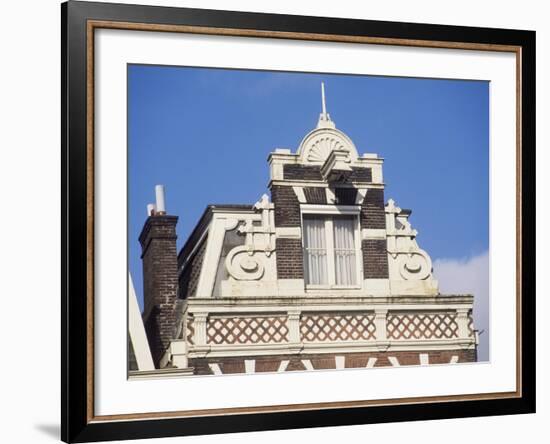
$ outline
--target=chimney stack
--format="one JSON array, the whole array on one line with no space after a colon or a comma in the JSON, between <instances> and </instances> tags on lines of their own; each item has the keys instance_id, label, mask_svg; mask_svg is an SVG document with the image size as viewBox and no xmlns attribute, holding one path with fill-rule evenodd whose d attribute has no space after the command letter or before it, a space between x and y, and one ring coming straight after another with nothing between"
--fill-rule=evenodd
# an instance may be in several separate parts
<instances>
[{"instance_id":1,"label":"chimney stack","mask_svg":"<svg viewBox=\"0 0 550 444\"><path fill-rule=\"evenodd\" d=\"M147 204L147 218L139 238L142 249L143 278L144 288L144 306L143 319L155 366L159 368L160 362L172 339L176 318L175 307L177 298L178 282L177 270L176 225L179 217L167 215L165 205L164 186L159 184L155 188L156 204Z\"/></svg>"}]
</instances>

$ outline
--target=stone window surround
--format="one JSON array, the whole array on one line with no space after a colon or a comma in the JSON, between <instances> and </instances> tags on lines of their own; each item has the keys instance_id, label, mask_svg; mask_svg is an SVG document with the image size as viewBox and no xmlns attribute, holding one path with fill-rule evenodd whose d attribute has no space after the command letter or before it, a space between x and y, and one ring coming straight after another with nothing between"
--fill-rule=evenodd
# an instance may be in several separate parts
<instances>
[{"instance_id":1,"label":"stone window surround","mask_svg":"<svg viewBox=\"0 0 550 444\"><path fill-rule=\"evenodd\" d=\"M362 289L363 279L362 248L361 249L362 234L360 224L360 216L361 206L359 205L304 204L300 204L301 233L304 233L303 220L304 215L324 216L337 215L343 215L354 216L356 221L354 236L356 255L356 267L357 285L338 285L334 284L320 285L305 284L306 293L309 290L355 289L353 290ZM301 236L302 244L302 251L304 248L304 235ZM329 270L329 275L335 271Z\"/></svg>"}]
</instances>

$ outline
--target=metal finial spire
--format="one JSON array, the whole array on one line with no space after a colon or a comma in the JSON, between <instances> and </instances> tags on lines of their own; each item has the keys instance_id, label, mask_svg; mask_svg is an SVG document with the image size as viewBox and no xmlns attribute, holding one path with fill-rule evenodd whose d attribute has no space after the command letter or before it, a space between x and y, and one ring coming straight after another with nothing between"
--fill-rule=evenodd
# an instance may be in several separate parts
<instances>
[{"instance_id":1,"label":"metal finial spire","mask_svg":"<svg viewBox=\"0 0 550 444\"><path fill-rule=\"evenodd\" d=\"M321 85L322 104L322 113L326 120L327 111L326 113L326 106L325 93L324 82L322 82Z\"/></svg>"},{"instance_id":2,"label":"metal finial spire","mask_svg":"<svg viewBox=\"0 0 550 444\"><path fill-rule=\"evenodd\" d=\"M326 108L326 104L325 91L324 82L321 82L321 90L322 108L322 112L319 117L319 122L318 120L317 128L335 128L335 124L331 120L330 116L327 112Z\"/></svg>"}]
</instances>

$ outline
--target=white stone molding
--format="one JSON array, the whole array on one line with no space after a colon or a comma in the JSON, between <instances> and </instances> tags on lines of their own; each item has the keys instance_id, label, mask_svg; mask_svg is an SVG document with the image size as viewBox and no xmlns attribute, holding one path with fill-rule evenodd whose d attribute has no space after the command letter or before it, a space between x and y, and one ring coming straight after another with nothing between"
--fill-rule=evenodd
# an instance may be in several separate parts
<instances>
[{"instance_id":1,"label":"white stone molding","mask_svg":"<svg viewBox=\"0 0 550 444\"><path fill-rule=\"evenodd\" d=\"M276 237L278 238L297 239L301 239L301 227L278 227L274 230L276 230Z\"/></svg>"},{"instance_id":2,"label":"white stone molding","mask_svg":"<svg viewBox=\"0 0 550 444\"><path fill-rule=\"evenodd\" d=\"M220 364L214 363L210 363L208 364L214 375L221 375L223 374L219 365Z\"/></svg>"},{"instance_id":3,"label":"white stone molding","mask_svg":"<svg viewBox=\"0 0 550 444\"><path fill-rule=\"evenodd\" d=\"M380 162L375 164L371 164L372 178L372 182L378 184L382 184L383 182L382 162ZM365 157L365 155L362 156Z\"/></svg>"},{"instance_id":4,"label":"white stone molding","mask_svg":"<svg viewBox=\"0 0 550 444\"><path fill-rule=\"evenodd\" d=\"M188 368L188 353L186 339L181 340L175 340L171 341L170 346L170 353L171 357L170 359L173 365L177 368Z\"/></svg>"},{"instance_id":5,"label":"white stone molding","mask_svg":"<svg viewBox=\"0 0 550 444\"><path fill-rule=\"evenodd\" d=\"M339 293L322 291L301 296L260 298L253 296L240 298L237 305L233 299L191 298L187 300L186 311L191 315L204 312L211 313L265 313L302 311L313 312L331 312L336 311L347 312L383 310L388 310L404 312L411 311L441 311L472 310L473 304L473 297L469 295L445 296L444 298L436 296L427 297L397 296L368 296L350 290ZM301 280L296 280L296 285Z\"/></svg>"},{"instance_id":6,"label":"white stone molding","mask_svg":"<svg viewBox=\"0 0 550 444\"><path fill-rule=\"evenodd\" d=\"M325 188L333 186L321 181L316 182L308 180L304 180L294 179L292 180L288 179L283 180L274 180L270 181L269 185L280 185L285 186L308 187ZM384 189L384 184L380 183L370 183L366 185L362 183L360 184L368 189ZM361 167L364 168L369 165L361 164L357 167Z\"/></svg>"},{"instance_id":7,"label":"white stone molding","mask_svg":"<svg viewBox=\"0 0 550 444\"><path fill-rule=\"evenodd\" d=\"M374 367L376 362L377 362L377 358L375 357L370 357L368 360L367 365L366 363L366 368L372 368Z\"/></svg>"},{"instance_id":8,"label":"white stone molding","mask_svg":"<svg viewBox=\"0 0 550 444\"><path fill-rule=\"evenodd\" d=\"M304 191L302 186L292 186L293 190L300 204L301 203L307 203L307 199L306 199Z\"/></svg>"},{"instance_id":9,"label":"white stone molding","mask_svg":"<svg viewBox=\"0 0 550 444\"><path fill-rule=\"evenodd\" d=\"M302 214L326 214L349 215L359 215L361 208L357 205L335 205L313 204L301 204L300 209Z\"/></svg>"},{"instance_id":10,"label":"white stone molding","mask_svg":"<svg viewBox=\"0 0 550 444\"><path fill-rule=\"evenodd\" d=\"M310 371L314 370L314 368L310 360L308 359L302 359L301 361L304 366L306 369L306 370Z\"/></svg>"},{"instance_id":11,"label":"white stone molding","mask_svg":"<svg viewBox=\"0 0 550 444\"><path fill-rule=\"evenodd\" d=\"M362 205L368 189L366 188L357 188L357 191L355 204L358 205Z\"/></svg>"},{"instance_id":12,"label":"white stone molding","mask_svg":"<svg viewBox=\"0 0 550 444\"><path fill-rule=\"evenodd\" d=\"M236 228L240 220L234 217L225 217L214 214L211 224L208 230L208 235L206 247L200 274L198 283L196 297L211 297L215 283L216 272L226 230L230 230Z\"/></svg>"},{"instance_id":13,"label":"white stone molding","mask_svg":"<svg viewBox=\"0 0 550 444\"><path fill-rule=\"evenodd\" d=\"M336 200L336 198L334 188L333 188L329 186L325 190L326 200L328 204L335 204Z\"/></svg>"},{"instance_id":14,"label":"white stone molding","mask_svg":"<svg viewBox=\"0 0 550 444\"><path fill-rule=\"evenodd\" d=\"M277 148L274 152L270 153L268 157L268 161L270 168L270 177L272 181L277 180L284 180L284 170L283 165L290 163L296 163L298 156L292 153L290 149L285 149Z\"/></svg>"},{"instance_id":15,"label":"white stone molding","mask_svg":"<svg viewBox=\"0 0 550 444\"><path fill-rule=\"evenodd\" d=\"M424 353L420 353L419 356L420 365L429 365L429 354Z\"/></svg>"},{"instance_id":16,"label":"white stone molding","mask_svg":"<svg viewBox=\"0 0 550 444\"><path fill-rule=\"evenodd\" d=\"M281 361L277 370L277 372L285 372L287 367L288 367L289 361L290 360L281 360Z\"/></svg>"},{"instance_id":17,"label":"white stone molding","mask_svg":"<svg viewBox=\"0 0 550 444\"><path fill-rule=\"evenodd\" d=\"M188 346L188 358L199 358L206 357L212 358L235 357L280 356L307 354L341 354L354 353L407 352L414 353L435 351L449 351L460 352L464 350L475 350L475 344L470 340L439 340L419 340L415 341L409 340L375 341L337 341L333 342L293 344L287 343L211 345L206 347Z\"/></svg>"},{"instance_id":18,"label":"white stone molding","mask_svg":"<svg viewBox=\"0 0 550 444\"><path fill-rule=\"evenodd\" d=\"M300 320L301 315L300 311L289 311L287 316L288 334L289 343L294 344L301 343Z\"/></svg>"},{"instance_id":19,"label":"white stone molding","mask_svg":"<svg viewBox=\"0 0 550 444\"><path fill-rule=\"evenodd\" d=\"M346 182L353 170L350 165L351 161L349 152L346 150L336 148L331 150L321 167L321 174L324 180L330 183L337 182Z\"/></svg>"},{"instance_id":20,"label":"white stone molding","mask_svg":"<svg viewBox=\"0 0 550 444\"><path fill-rule=\"evenodd\" d=\"M459 338L470 338L470 332L468 327L469 319L469 315L468 317L469 310L465 309L458 309L457 312L456 320L458 327L458 334Z\"/></svg>"},{"instance_id":21,"label":"white stone molding","mask_svg":"<svg viewBox=\"0 0 550 444\"><path fill-rule=\"evenodd\" d=\"M457 355L452 355L450 360L449 363L452 364L457 364L459 360L459 356Z\"/></svg>"},{"instance_id":22,"label":"white stone molding","mask_svg":"<svg viewBox=\"0 0 550 444\"><path fill-rule=\"evenodd\" d=\"M345 367L345 356L335 356L335 368L338 369L344 369Z\"/></svg>"},{"instance_id":23,"label":"white stone molding","mask_svg":"<svg viewBox=\"0 0 550 444\"><path fill-rule=\"evenodd\" d=\"M396 358L398 357L390 356L389 355L388 359L390 363L393 367L400 367L400 364L398 359Z\"/></svg>"},{"instance_id":24,"label":"white stone molding","mask_svg":"<svg viewBox=\"0 0 550 444\"><path fill-rule=\"evenodd\" d=\"M368 296L377 297L385 297L390 295L390 286L389 279L380 278L372 279L364 279L363 283L363 287L365 291Z\"/></svg>"},{"instance_id":25,"label":"white stone molding","mask_svg":"<svg viewBox=\"0 0 550 444\"><path fill-rule=\"evenodd\" d=\"M255 366L256 360L245 360L245 373L250 374L256 373L255 372Z\"/></svg>"},{"instance_id":26,"label":"white stone molding","mask_svg":"<svg viewBox=\"0 0 550 444\"><path fill-rule=\"evenodd\" d=\"M207 325L208 313L195 312L193 313L194 317L194 322L193 320L194 328L194 346L198 347L207 345Z\"/></svg>"},{"instance_id":27,"label":"white stone molding","mask_svg":"<svg viewBox=\"0 0 550 444\"><path fill-rule=\"evenodd\" d=\"M165 368L157 369L145 371L128 371L128 380L141 380L148 379L146 380L163 379L169 379L185 377L194 375L194 367L182 368L174 368L169 367Z\"/></svg>"},{"instance_id":28,"label":"white stone molding","mask_svg":"<svg viewBox=\"0 0 550 444\"><path fill-rule=\"evenodd\" d=\"M363 240L372 239L386 239L386 230L384 229L371 229L363 228L361 231L361 236Z\"/></svg>"},{"instance_id":29,"label":"white stone molding","mask_svg":"<svg viewBox=\"0 0 550 444\"><path fill-rule=\"evenodd\" d=\"M375 309L375 320L374 320L376 328L376 332L375 333L377 341L387 341L387 317L388 309Z\"/></svg>"}]
</instances>

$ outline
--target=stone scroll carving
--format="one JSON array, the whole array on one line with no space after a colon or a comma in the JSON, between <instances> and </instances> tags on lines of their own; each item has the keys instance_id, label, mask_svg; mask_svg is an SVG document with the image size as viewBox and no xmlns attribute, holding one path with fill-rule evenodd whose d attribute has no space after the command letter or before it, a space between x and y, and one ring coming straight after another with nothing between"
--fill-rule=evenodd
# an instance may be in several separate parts
<instances>
[{"instance_id":1,"label":"stone scroll carving","mask_svg":"<svg viewBox=\"0 0 550 444\"><path fill-rule=\"evenodd\" d=\"M238 232L245 236L245 244L234 248L228 253L225 263L226 268L230 276L237 280L258 280L262 278L265 271L266 261L275 250L275 239L274 206L269 200L268 196L264 194L254 207L260 215L260 220L247 219L243 221L239 221Z\"/></svg>"},{"instance_id":2,"label":"stone scroll carving","mask_svg":"<svg viewBox=\"0 0 550 444\"><path fill-rule=\"evenodd\" d=\"M416 241L417 231L412 228L408 220L411 212L407 210L403 210L395 205L395 203L391 198L385 206L386 220L388 256L390 264L390 273L394 276L390 277L395 280L417 281L424 280L428 280L432 278L432 263L429 255L424 250L420 249Z\"/></svg>"}]
</instances>

